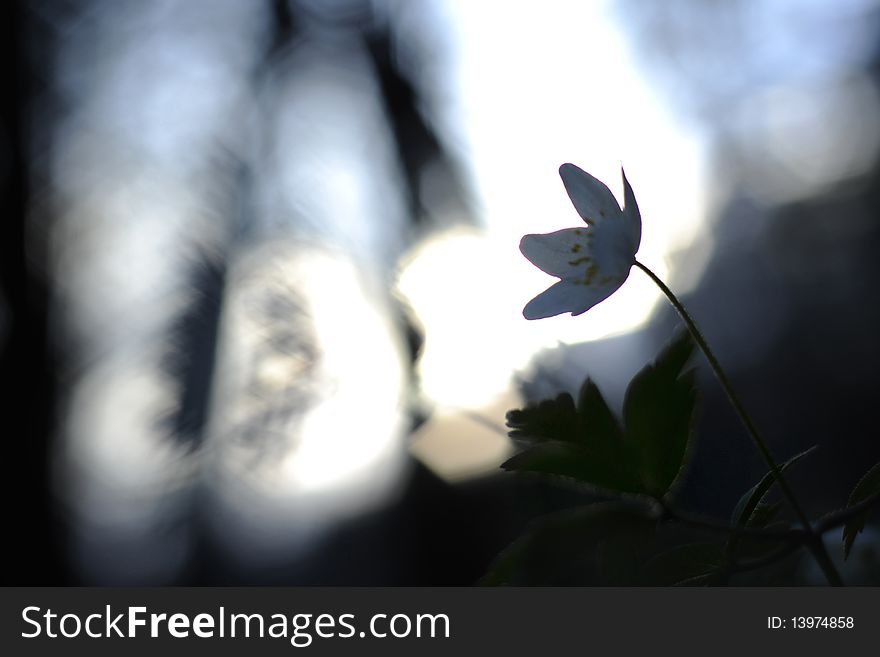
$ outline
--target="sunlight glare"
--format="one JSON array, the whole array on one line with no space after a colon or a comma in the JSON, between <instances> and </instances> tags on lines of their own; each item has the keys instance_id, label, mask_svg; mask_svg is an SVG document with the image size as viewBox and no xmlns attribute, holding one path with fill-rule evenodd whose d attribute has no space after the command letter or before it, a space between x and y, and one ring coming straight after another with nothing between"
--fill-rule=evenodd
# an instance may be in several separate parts
<instances>
[{"instance_id":1,"label":"sunlight glare","mask_svg":"<svg viewBox=\"0 0 880 657\"><path fill-rule=\"evenodd\" d=\"M462 135L470 158L487 230L444 234L420 247L404 265L399 284L424 324L427 336L421 370L424 393L437 404L474 408L488 403L508 388L512 372L525 366L539 349L559 343L599 339L635 329L646 322L660 294L641 272L634 271L618 293L576 320L567 315L528 323L520 314L525 303L556 281L524 260L517 247L523 234L551 232L580 223L556 171L562 162L574 162L608 184L618 199L622 199L621 162L636 193L643 219L643 238L638 257L662 277L668 276L667 261L671 254L694 241L705 211L703 140L688 126L681 125L661 103L631 59L620 28L604 12L602 4L547 2L537 15L533 5L515 2L504 4L505 30L496 30L499 8L492 3L452 2L449 7L459 54L453 71L462 105ZM688 271L690 282L699 277Z\"/></svg>"}]
</instances>

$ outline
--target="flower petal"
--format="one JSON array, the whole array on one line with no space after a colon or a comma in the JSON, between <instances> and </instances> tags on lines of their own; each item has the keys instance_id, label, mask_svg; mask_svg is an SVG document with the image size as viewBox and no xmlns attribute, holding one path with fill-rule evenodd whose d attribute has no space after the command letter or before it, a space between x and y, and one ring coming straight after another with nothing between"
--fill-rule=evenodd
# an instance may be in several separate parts
<instances>
[{"instance_id":1,"label":"flower petal","mask_svg":"<svg viewBox=\"0 0 880 657\"><path fill-rule=\"evenodd\" d=\"M549 288L528 302L523 311L524 317L529 320L541 319L569 312L574 316L585 312L607 298L622 285L626 277L612 280L602 284L586 285L573 280L562 280Z\"/></svg>"},{"instance_id":2,"label":"flower petal","mask_svg":"<svg viewBox=\"0 0 880 657\"><path fill-rule=\"evenodd\" d=\"M575 165L566 163L560 166L559 172L568 195L581 218L589 225L599 224L606 217L617 217L621 214L621 210L616 199L606 185Z\"/></svg>"},{"instance_id":3,"label":"flower petal","mask_svg":"<svg viewBox=\"0 0 880 657\"><path fill-rule=\"evenodd\" d=\"M622 167L621 171L623 179L624 189L624 207L622 219L625 225L627 237L630 243L631 252L635 254L638 250L641 238L641 219L639 209L632 189Z\"/></svg>"},{"instance_id":4,"label":"flower petal","mask_svg":"<svg viewBox=\"0 0 880 657\"><path fill-rule=\"evenodd\" d=\"M547 273L562 278L573 276L587 270L592 260L592 244L594 237L590 228L570 228L547 234L535 234L525 235L520 241L520 249L524 256L536 266Z\"/></svg>"}]
</instances>

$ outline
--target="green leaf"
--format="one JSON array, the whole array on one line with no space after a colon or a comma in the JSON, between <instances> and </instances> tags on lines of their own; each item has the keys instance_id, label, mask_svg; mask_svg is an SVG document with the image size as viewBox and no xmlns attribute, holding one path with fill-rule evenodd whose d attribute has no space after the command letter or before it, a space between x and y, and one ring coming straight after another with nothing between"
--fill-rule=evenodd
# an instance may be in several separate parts
<instances>
[{"instance_id":1,"label":"green leaf","mask_svg":"<svg viewBox=\"0 0 880 657\"><path fill-rule=\"evenodd\" d=\"M641 577L641 567L648 553L655 545L658 528L656 520L652 518L618 524L615 532L607 535L598 542L596 548L596 560L600 583L617 586L630 586L643 584Z\"/></svg>"},{"instance_id":2,"label":"green leaf","mask_svg":"<svg viewBox=\"0 0 880 657\"><path fill-rule=\"evenodd\" d=\"M526 449L503 464L503 469L537 473L571 479L590 486L618 493L647 493L659 497L666 493L682 469L688 449L695 401L693 372L682 372L694 349L690 336L684 332L660 353L656 361L639 372L630 383L624 405L625 431L609 408L595 383L587 379L579 391L577 403L566 393L521 410L509 411L507 421L512 438L526 445Z\"/></svg>"},{"instance_id":3,"label":"green leaf","mask_svg":"<svg viewBox=\"0 0 880 657\"><path fill-rule=\"evenodd\" d=\"M731 520L734 525L739 527L750 526L763 526L755 522L754 515L777 479L772 472L768 472L761 480L741 497L734 509ZM780 470L783 472L796 462L816 449L815 445L789 459L780 466Z\"/></svg>"},{"instance_id":4,"label":"green leaf","mask_svg":"<svg viewBox=\"0 0 880 657\"><path fill-rule=\"evenodd\" d=\"M775 519L781 509L781 503L768 504L764 501L771 488L777 482L773 472L768 472L757 484L743 494L733 511L731 521L734 527L747 527L758 528L765 527ZM774 543L751 541L745 538L731 535L726 544L725 551L727 555L747 553L753 555L774 547ZM779 466L782 472L816 449L815 445L792 457Z\"/></svg>"},{"instance_id":5,"label":"green leaf","mask_svg":"<svg viewBox=\"0 0 880 657\"><path fill-rule=\"evenodd\" d=\"M509 436L515 440L534 442L547 441L552 440L566 442L581 442L579 421L574 402L570 394L564 392L551 400L545 400L536 405L520 410L512 410L507 413L507 425L510 429Z\"/></svg>"},{"instance_id":6,"label":"green leaf","mask_svg":"<svg viewBox=\"0 0 880 657\"><path fill-rule=\"evenodd\" d=\"M668 491L682 470L687 454L692 428L696 396L693 371L682 371L695 349L689 333L680 333L659 355L655 362L645 367L633 378L626 392L623 411L626 440L631 443L638 454L641 477L646 490L659 498Z\"/></svg>"},{"instance_id":7,"label":"green leaf","mask_svg":"<svg viewBox=\"0 0 880 657\"><path fill-rule=\"evenodd\" d=\"M779 514L783 506L782 502L777 502L771 503L761 502L754 510L748 521L748 526L754 528L763 528L770 524Z\"/></svg>"},{"instance_id":8,"label":"green leaf","mask_svg":"<svg viewBox=\"0 0 880 657\"><path fill-rule=\"evenodd\" d=\"M625 460L611 461L603 458L587 446L547 440L512 457L502 464L501 468L509 471L528 472L563 478L584 485L614 492L639 494L644 492L640 480Z\"/></svg>"},{"instance_id":9,"label":"green leaf","mask_svg":"<svg viewBox=\"0 0 880 657\"><path fill-rule=\"evenodd\" d=\"M555 398L521 410L509 411L507 419L511 437L530 446L504 463L501 467L506 470L537 473L571 479L586 485L615 492L644 493L638 471L638 460L631 447L626 444L619 424L595 384L588 378L579 391L577 408L570 395L564 393Z\"/></svg>"},{"instance_id":10,"label":"green leaf","mask_svg":"<svg viewBox=\"0 0 880 657\"><path fill-rule=\"evenodd\" d=\"M591 379L587 378L581 387L578 397L577 413L591 443L599 443L604 449L619 450L624 438L620 425L617 419L609 408L597 386ZM611 456L618 456L614 452Z\"/></svg>"},{"instance_id":11,"label":"green leaf","mask_svg":"<svg viewBox=\"0 0 880 657\"><path fill-rule=\"evenodd\" d=\"M872 496L880 493L880 463L877 463L863 476L852 491L847 504L847 508L855 506ZM844 552L845 558L849 556L857 535L863 531L869 514L869 510L865 510L847 522L843 529Z\"/></svg>"},{"instance_id":12,"label":"green leaf","mask_svg":"<svg viewBox=\"0 0 880 657\"><path fill-rule=\"evenodd\" d=\"M642 569L648 585L673 586L704 586L721 581L719 570L724 562L722 546L715 543L694 543L677 546L652 558Z\"/></svg>"},{"instance_id":13,"label":"green leaf","mask_svg":"<svg viewBox=\"0 0 880 657\"><path fill-rule=\"evenodd\" d=\"M622 572L629 576L638 571L637 562L624 565L620 560L638 559L655 532L656 520L646 508L620 502L605 502L592 504L551 514L532 523L525 533L498 556L479 584L487 586L512 585L534 585L613 584L622 583L616 578Z\"/></svg>"}]
</instances>

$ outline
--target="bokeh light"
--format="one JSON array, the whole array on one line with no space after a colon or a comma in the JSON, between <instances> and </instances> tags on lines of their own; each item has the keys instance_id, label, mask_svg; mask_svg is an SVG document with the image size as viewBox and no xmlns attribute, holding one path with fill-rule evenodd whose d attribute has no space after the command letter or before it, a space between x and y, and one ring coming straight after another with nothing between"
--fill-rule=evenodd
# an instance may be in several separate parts
<instances>
[{"instance_id":1,"label":"bokeh light","mask_svg":"<svg viewBox=\"0 0 880 657\"><path fill-rule=\"evenodd\" d=\"M629 377L673 330L668 304L642 272L635 270L620 290L583 316L525 321L522 306L555 281L519 254L520 237L575 226L580 223L556 170L571 161L603 181L622 199L621 166L635 190L644 224L638 257L685 299L734 375L752 383L744 395L789 450L799 440L838 434L840 417L857 425L863 382L873 376L876 327L876 172L880 144L877 0L601 1L335 0L106 2L41 0L22 4L23 58L30 79L19 109L28 118L20 139L29 273L46 326L46 388L43 450L52 488L45 505L58 513L64 567L76 583L313 582L338 568L328 544L350 556L366 533L338 538L361 521L401 542L398 555L426 549L423 528L434 523L435 496L486 482L511 449L503 414L530 398L576 387L588 372L617 404ZM695 487L747 475L754 464L721 443L732 430L709 400L713 461ZM21 342L20 296L0 288L0 347ZM408 561L363 549L379 580L404 573ZM809 392L799 370L814 371Z\"/></svg>"}]
</instances>

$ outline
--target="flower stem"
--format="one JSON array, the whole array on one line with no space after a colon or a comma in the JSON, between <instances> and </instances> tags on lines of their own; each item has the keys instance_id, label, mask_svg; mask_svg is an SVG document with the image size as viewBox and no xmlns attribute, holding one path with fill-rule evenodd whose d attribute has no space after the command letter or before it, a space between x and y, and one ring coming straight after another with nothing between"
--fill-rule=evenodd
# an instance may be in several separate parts
<instances>
[{"instance_id":1,"label":"flower stem","mask_svg":"<svg viewBox=\"0 0 880 657\"><path fill-rule=\"evenodd\" d=\"M810 538L807 544L831 586L842 586L842 580L825 548L821 535L815 532L773 456L733 389L726 374L690 315L675 295L657 275L639 261L634 261L634 265L643 271L662 291L679 314L696 342L704 354L727 397L779 485L782 492Z\"/></svg>"}]
</instances>

